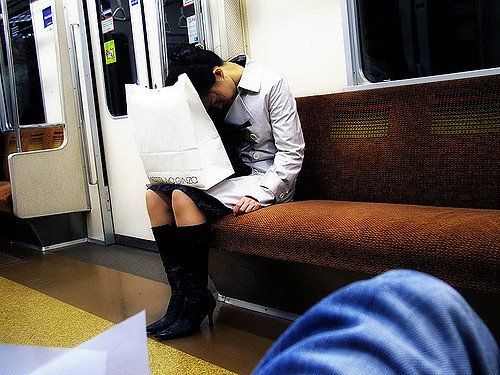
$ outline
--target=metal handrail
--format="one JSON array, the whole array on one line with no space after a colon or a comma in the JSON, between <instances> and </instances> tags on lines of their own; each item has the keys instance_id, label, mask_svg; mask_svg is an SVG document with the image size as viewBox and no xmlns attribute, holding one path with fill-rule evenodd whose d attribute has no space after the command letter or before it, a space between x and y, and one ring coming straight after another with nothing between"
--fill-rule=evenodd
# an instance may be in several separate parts
<instances>
[{"instance_id":1,"label":"metal handrail","mask_svg":"<svg viewBox=\"0 0 500 375\"><path fill-rule=\"evenodd\" d=\"M178 22L178 27L182 29L187 29L188 27L187 22L187 18L184 13L184 9L182 6L180 9L180 14ZM184 24L183 22L184 19Z\"/></svg>"},{"instance_id":2,"label":"metal handrail","mask_svg":"<svg viewBox=\"0 0 500 375\"><path fill-rule=\"evenodd\" d=\"M88 139L84 119L84 113L83 102L81 94L81 85L79 73L79 67L77 51L76 35L75 28L79 28L80 24L70 24L71 42L71 50L70 54L72 59L71 67L73 75L74 88L74 92L76 104L78 110L77 113L82 142L82 146L84 155L84 161L88 179L88 183L94 185L98 183L93 177L91 171L91 161L87 145Z\"/></svg>"},{"instance_id":3,"label":"metal handrail","mask_svg":"<svg viewBox=\"0 0 500 375\"><path fill-rule=\"evenodd\" d=\"M8 12L7 0L0 0L4 31L8 68L9 72L10 92L11 99L10 101L12 113L12 128L14 129L16 138L16 146L17 152L22 152L19 115L18 110L16 85L15 74L11 41L10 22Z\"/></svg>"},{"instance_id":4,"label":"metal handrail","mask_svg":"<svg viewBox=\"0 0 500 375\"><path fill-rule=\"evenodd\" d=\"M114 20L119 21L126 21L130 19L126 17L125 9L121 6L120 6L113 11L112 16ZM122 12L122 16L120 18L118 15L119 12Z\"/></svg>"},{"instance_id":5,"label":"metal handrail","mask_svg":"<svg viewBox=\"0 0 500 375\"><path fill-rule=\"evenodd\" d=\"M202 9L202 5L200 0L195 0L194 4L196 19L197 30L198 36L198 41L197 45L201 46L203 48L207 48L206 44L205 43L205 36L204 17Z\"/></svg>"},{"instance_id":6,"label":"metal handrail","mask_svg":"<svg viewBox=\"0 0 500 375\"><path fill-rule=\"evenodd\" d=\"M20 125L20 129L21 131L25 129L34 129L47 128L51 128L61 126L65 127L65 123L61 122L57 122L59 123L48 123L34 124Z\"/></svg>"},{"instance_id":7,"label":"metal handrail","mask_svg":"<svg viewBox=\"0 0 500 375\"><path fill-rule=\"evenodd\" d=\"M160 62L162 82L162 86L166 84L168 64L167 47L166 32L165 27L166 25L165 16L164 4L163 0L156 0L157 5L158 21L159 30L160 54Z\"/></svg>"}]
</instances>

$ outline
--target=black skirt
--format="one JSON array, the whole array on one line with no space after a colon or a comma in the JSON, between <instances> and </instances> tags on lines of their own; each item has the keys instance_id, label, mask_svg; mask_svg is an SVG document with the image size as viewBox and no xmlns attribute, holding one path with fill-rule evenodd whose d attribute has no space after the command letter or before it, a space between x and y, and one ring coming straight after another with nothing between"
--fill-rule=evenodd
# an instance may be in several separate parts
<instances>
[{"instance_id":1,"label":"black skirt","mask_svg":"<svg viewBox=\"0 0 500 375\"><path fill-rule=\"evenodd\" d=\"M180 190L192 199L199 209L204 215L208 223L214 223L226 215L232 212L231 208L226 207L222 202L203 191L199 189L187 186L175 184L165 184L162 183L158 184L152 184L147 186L150 190L162 192L171 194L173 190Z\"/></svg>"}]
</instances>

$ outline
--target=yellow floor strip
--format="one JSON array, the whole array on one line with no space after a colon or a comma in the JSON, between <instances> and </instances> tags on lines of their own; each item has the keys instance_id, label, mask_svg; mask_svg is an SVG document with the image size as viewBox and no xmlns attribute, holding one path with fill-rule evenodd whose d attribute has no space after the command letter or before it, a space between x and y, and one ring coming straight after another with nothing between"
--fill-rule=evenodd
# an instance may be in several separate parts
<instances>
[{"instance_id":1,"label":"yellow floor strip","mask_svg":"<svg viewBox=\"0 0 500 375\"><path fill-rule=\"evenodd\" d=\"M10 344L71 348L93 337L111 327L113 323L39 292L4 278L0 277L0 342ZM229 371L148 338L149 359L152 374L234 374Z\"/></svg>"}]
</instances>

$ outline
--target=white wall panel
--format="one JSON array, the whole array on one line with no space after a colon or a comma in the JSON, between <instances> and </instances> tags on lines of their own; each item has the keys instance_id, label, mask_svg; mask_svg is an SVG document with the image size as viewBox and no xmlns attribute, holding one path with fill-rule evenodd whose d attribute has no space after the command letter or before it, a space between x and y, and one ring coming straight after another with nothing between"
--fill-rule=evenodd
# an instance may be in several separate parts
<instances>
[{"instance_id":1,"label":"white wall panel","mask_svg":"<svg viewBox=\"0 0 500 375\"><path fill-rule=\"evenodd\" d=\"M303 96L342 91L347 85L341 5L341 0L316 0L312 1L296 0L281 0L277 1L261 0L247 0L247 6L249 41L252 58L271 69L284 75L287 79L295 96Z\"/></svg>"},{"instance_id":2,"label":"white wall panel","mask_svg":"<svg viewBox=\"0 0 500 375\"><path fill-rule=\"evenodd\" d=\"M62 100L62 92L60 80L57 45L57 36L55 27L55 23L46 26L44 22L43 10L50 7L53 13L55 6L53 0L37 0L30 3L33 27L36 44L39 71L43 98L46 117L46 123L60 123L63 121Z\"/></svg>"}]
</instances>

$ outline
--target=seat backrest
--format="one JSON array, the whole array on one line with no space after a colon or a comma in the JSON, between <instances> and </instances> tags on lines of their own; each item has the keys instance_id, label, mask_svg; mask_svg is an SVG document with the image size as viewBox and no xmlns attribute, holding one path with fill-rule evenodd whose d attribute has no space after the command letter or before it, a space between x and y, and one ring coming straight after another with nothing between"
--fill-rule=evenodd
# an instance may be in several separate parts
<instances>
[{"instance_id":1,"label":"seat backrest","mask_svg":"<svg viewBox=\"0 0 500 375\"><path fill-rule=\"evenodd\" d=\"M457 207L498 208L500 110L500 76L493 76L378 89L374 89L298 98L298 110L302 123L306 144L304 165L297 186L296 199L324 199L412 204Z\"/></svg>"}]
</instances>

